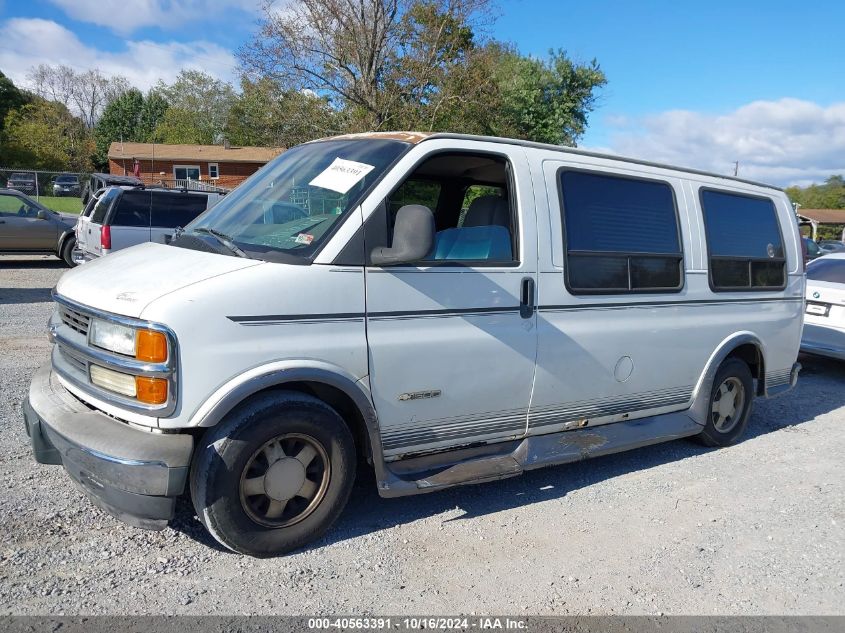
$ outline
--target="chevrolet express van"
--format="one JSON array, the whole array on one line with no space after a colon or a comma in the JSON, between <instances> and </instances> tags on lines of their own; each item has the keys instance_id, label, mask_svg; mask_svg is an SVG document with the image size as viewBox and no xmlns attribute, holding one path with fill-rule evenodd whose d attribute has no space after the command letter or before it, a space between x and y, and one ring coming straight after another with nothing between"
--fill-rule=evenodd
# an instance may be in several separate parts
<instances>
[{"instance_id":1,"label":"chevrolet express van","mask_svg":"<svg viewBox=\"0 0 845 633\"><path fill-rule=\"evenodd\" d=\"M372 466L381 496L395 497L513 476L529 470L690 436L712 446L731 446L744 434L754 397L771 396L796 384L804 302L804 269L796 217L785 194L776 188L728 177L530 142L449 134L382 133L335 137L298 146L277 157L167 244L145 242L65 273L55 289L56 310L49 324L53 359L34 376L23 413L36 461L61 465L97 505L135 527L162 528L172 516L176 497L189 490L199 519L220 543L235 551L260 557L286 552L319 537L342 514L360 461Z\"/></svg>"}]
</instances>

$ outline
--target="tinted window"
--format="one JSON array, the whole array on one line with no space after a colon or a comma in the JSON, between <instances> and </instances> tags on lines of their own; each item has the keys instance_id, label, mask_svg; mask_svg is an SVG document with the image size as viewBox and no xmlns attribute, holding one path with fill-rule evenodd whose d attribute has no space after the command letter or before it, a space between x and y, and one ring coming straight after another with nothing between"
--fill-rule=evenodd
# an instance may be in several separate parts
<instances>
[{"instance_id":1,"label":"tinted window","mask_svg":"<svg viewBox=\"0 0 845 633\"><path fill-rule=\"evenodd\" d=\"M60 183L75 184L78 182L78 178L75 176L59 176L56 178L56 182Z\"/></svg>"},{"instance_id":2,"label":"tinted window","mask_svg":"<svg viewBox=\"0 0 845 633\"><path fill-rule=\"evenodd\" d=\"M91 222L99 224L103 223L107 212L113 201L120 193L120 189L111 189L104 193L97 202L91 214Z\"/></svg>"},{"instance_id":3,"label":"tinted window","mask_svg":"<svg viewBox=\"0 0 845 633\"><path fill-rule=\"evenodd\" d=\"M701 200L705 223L711 281L714 290L745 290L757 288L779 288L785 286L785 266L784 251L773 200L711 190L701 190Z\"/></svg>"},{"instance_id":4,"label":"tinted window","mask_svg":"<svg viewBox=\"0 0 845 633\"><path fill-rule=\"evenodd\" d=\"M185 227L206 209L208 197L204 195L181 193L152 193L152 226L166 228Z\"/></svg>"},{"instance_id":5,"label":"tinted window","mask_svg":"<svg viewBox=\"0 0 845 633\"><path fill-rule=\"evenodd\" d=\"M676 290L682 286L682 254L673 192L668 183L573 171L563 171L561 177L567 258L566 270L569 287L573 291L610 293L655 290Z\"/></svg>"},{"instance_id":6,"label":"tinted window","mask_svg":"<svg viewBox=\"0 0 845 633\"><path fill-rule=\"evenodd\" d=\"M110 222L111 226L138 227L150 227L150 192L146 191L140 191L128 190L123 192L117 203L116 208L112 214Z\"/></svg>"},{"instance_id":7,"label":"tinted window","mask_svg":"<svg viewBox=\"0 0 845 633\"><path fill-rule=\"evenodd\" d=\"M810 263L807 268L807 278L811 280L838 283L845 284L845 259L833 258L835 259L822 259L816 260Z\"/></svg>"}]
</instances>

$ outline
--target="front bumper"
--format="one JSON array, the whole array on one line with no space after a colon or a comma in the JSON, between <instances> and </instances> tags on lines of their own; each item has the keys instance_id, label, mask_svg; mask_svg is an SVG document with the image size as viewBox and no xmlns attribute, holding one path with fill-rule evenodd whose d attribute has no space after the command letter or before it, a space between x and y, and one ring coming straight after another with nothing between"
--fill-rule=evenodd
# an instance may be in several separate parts
<instances>
[{"instance_id":1,"label":"front bumper","mask_svg":"<svg viewBox=\"0 0 845 633\"><path fill-rule=\"evenodd\" d=\"M77 248L72 250L72 260L76 265L80 265L96 259L96 257L87 252Z\"/></svg>"},{"instance_id":2,"label":"front bumper","mask_svg":"<svg viewBox=\"0 0 845 633\"><path fill-rule=\"evenodd\" d=\"M28 399L23 404L24 421L36 461L43 464L61 464L80 489L87 494L96 505L128 524L145 529L163 529L173 516L176 498L185 490L193 447L193 438L186 434L160 434L139 430L86 406L63 387L48 364L37 371L31 383Z\"/></svg>"}]
</instances>

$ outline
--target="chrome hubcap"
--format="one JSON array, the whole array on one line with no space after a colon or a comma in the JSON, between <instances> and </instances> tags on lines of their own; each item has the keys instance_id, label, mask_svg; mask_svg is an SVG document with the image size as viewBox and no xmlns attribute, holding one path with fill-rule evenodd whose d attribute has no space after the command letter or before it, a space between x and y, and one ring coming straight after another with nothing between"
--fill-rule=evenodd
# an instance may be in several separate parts
<instances>
[{"instance_id":1,"label":"chrome hubcap","mask_svg":"<svg viewBox=\"0 0 845 633\"><path fill-rule=\"evenodd\" d=\"M723 433L731 431L737 424L744 410L745 389L741 381L734 377L729 377L721 384L714 394L711 406L711 419L716 430Z\"/></svg>"},{"instance_id":2,"label":"chrome hubcap","mask_svg":"<svg viewBox=\"0 0 845 633\"><path fill-rule=\"evenodd\" d=\"M330 464L326 451L316 439L303 434L285 434L268 441L249 459L240 480L240 495L242 506L251 519L260 524L271 527L284 527L305 519L321 502L327 489L330 475Z\"/></svg>"}]
</instances>

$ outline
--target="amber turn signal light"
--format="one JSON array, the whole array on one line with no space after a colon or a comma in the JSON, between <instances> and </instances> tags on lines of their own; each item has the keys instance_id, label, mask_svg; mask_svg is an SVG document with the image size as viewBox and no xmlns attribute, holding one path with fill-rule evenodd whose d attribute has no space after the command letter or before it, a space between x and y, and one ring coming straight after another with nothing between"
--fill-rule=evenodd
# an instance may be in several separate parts
<instances>
[{"instance_id":1,"label":"amber turn signal light","mask_svg":"<svg viewBox=\"0 0 845 633\"><path fill-rule=\"evenodd\" d=\"M166 362L168 353L166 336L163 333L149 330L138 330L136 334L136 351L135 356L137 360L149 362Z\"/></svg>"},{"instance_id":2,"label":"amber turn signal light","mask_svg":"<svg viewBox=\"0 0 845 633\"><path fill-rule=\"evenodd\" d=\"M136 399L141 402L148 404L159 405L167 402L168 392L167 380L158 378L135 376L136 388Z\"/></svg>"}]
</instances>

